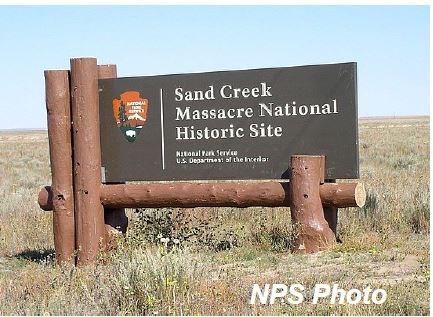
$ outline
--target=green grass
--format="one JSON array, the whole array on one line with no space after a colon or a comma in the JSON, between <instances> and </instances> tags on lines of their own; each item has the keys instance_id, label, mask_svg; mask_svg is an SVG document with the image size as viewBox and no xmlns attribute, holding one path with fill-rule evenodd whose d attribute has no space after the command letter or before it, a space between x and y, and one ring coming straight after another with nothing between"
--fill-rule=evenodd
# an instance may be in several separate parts
<instances>
[{"instance_id":1,"label":"green grass","mask_svg":"<svg viewBox=\"0 0 433 317\"><path fill-rule=\"evenodd\" d=\"M118 250L102 255L96 264L83 268L61 268L53 263L52 213L41 211L37 204L37 193L41 187L50 183L50 178L47 137L45 132L0 133L0 315L40 315L44 314L69 315L336 315L429 315L429 295L430 273L429 250L430 211L429 198L429 118L405 120L363 121L360 125L360 173L367 190L367 204L362 208L339 209L338 234L342 242L330 250L313 255L294 255L290 253L290 212L288 208L197 208L193 210L143 210L139 213L127 210L131 221L127 235L119 240ZM248 304L251 288L254 283L301 283L310 292L316 283L338 283L340 287L362 289L367 286L386 289L388 300L383 305L331 305L323 301L313 306L308 299L299 305L289 305L278 302L273 305ZM160 238L170 238L166 244L160 242Z\"/></svg>"}]
</instances>

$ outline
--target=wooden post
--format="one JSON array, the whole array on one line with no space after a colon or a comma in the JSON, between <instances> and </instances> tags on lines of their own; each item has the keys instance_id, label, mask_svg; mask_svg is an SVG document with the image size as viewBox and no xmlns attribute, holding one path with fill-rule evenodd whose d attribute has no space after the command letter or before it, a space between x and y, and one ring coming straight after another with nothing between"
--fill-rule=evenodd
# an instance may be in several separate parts
<instances>
[{"instance_id":1,"label":"wooden post","mask_svg":"<svg viewBox=\"0 0 433 317\"><path fill-rule=\"evenodd\" d=\"M103 247L105 242L104 235L105 231L103 207L100 201L101 175L101 158L99 116L98 80L97 62L95 58L77 58L71 60L71 79L72 101L73 134L74 178L75 213L76 227L76 244L78 251L77 264L82 265L93 262L96 258L99 250Z\"/></svg>"},{"instance_id":2,"label":"wooden post","mask_svg":"<svg viewBox=\"0 0 433 317\"><path fill-rule=\"evenodd\" d=\"M113 233L126 233L127 228L128 224L128 219L124 208L104 208L104 217L105 225L107 232L109 236ZM98 65L98 78L101 79L113 78L117 78L117 69L116 65L113 64L109 65Z\"/></svg>"},{"instance_id":3,"label":"wooden post","mask_svg":"<svg viewBox=\"0 0 433 317\"><path fill-rule=\"evenodd\" d=\"M65 70L49 70L44 72L45 82L48 135L50 154L52 181L53 223L54 240L56 259L59 264L75 264L74 252L75 248L74 198L73 193L72 158L71 133L70 96L69 71Z\"/></svg>"},{"instance_id":4,"label":"wooden post","mask_svg":"<svg viewBox=\"0 0 433 317\"><path fill-rule=\"evenodd\" d=\"M108 64L106 65L99 65L97 66L98 74L98 78L100 79L117 78L117 66L114 64Z\"/></svg>"},{"instance_id":5,"label":"wooden post","mask_svg":"<svg viewBox=\"0 0 433 317\"><path fill-rule=\"evenodd\" d=\"M290 205L293 228L294 245L293 250L296 253L312 253L327 249L335 243L335 236L324 217L324 213L320 196L320 185L324 178L323 156L297 155L291 156L291 176L290 191L291 201Z\"/></svg>"}]
</instances>

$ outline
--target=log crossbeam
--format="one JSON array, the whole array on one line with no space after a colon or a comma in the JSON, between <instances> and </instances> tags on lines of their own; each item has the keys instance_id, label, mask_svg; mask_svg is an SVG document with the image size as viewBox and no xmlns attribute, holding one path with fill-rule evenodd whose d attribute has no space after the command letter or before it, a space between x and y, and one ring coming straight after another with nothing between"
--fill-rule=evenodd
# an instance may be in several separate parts
<instances>
[{"instance_id":1,"label":"log crossbeam","mask_svg":"<svg viewBox=\"0 0 433 317\"><path fill-rule=\"evenodd\" d=\"M200 183L192 183L176 182L171 183L129 184L101 185L101 203L107 208L151 208L174 207L184 208L199 207L252 207L256 206L269 207L290 207L289 183L269 182ZM340 208L351 207L362 207L365 202L365 191L362 183L324 183L319 186L321 199L324 206L332 206ZM52 195L50 186L46 186L40 190L38 201L41 208L47 211L52 210Z\"/></svg>"}]
</instances>

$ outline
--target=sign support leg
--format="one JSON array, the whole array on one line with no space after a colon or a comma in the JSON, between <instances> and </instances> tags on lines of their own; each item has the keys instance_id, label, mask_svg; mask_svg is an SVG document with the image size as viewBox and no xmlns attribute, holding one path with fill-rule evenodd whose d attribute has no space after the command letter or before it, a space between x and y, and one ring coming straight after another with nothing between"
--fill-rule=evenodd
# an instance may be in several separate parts
<instances>
[{"instance_id":1,"label":"sign support leg","mask_svg":"<svg viewBox=\"0 0 433 317\"><path fill-rule=\"evenodd\" d=\"M78 251L77 264L82 265L94 262L100 249L105 245L105 232L103 207L100 201L101 179L101 156L99 122L99 110L97 62L95 58L77 58L71 60L71 85L74 151L73 150L75 210L76 232L76 244Z\"/></svg>"},{"instance_id":2,"label":"sign support leg","mask_svg":"<svg viewBox=\"0 0 433 317\"><path fill-rule=\"evenodd\" d=\"M337 233L338 213L338 208L334 206L327 206L323 205L325 220L327 221L330 228L333 232L336 237L337 237ZM336 179L331 179L329 180L325 180L326 183L336 183Z\"/></svg>"},{"instance_id":3,"label":"sign support leg","mask_svg":"<svg viewBox=\"0 0 433 317\"><path fill-rule=\"evenodd\" d=\"M291 174L290 191L291 201L290 205L293 228L293 235L294 243L293 252L298 253L312 253L327 249L335 243L335 236L325 219L320 194L320 185L324 177L323 156L299 155L293 155L291 158Z\"/></svg>"},{"instance_id":4,"label":"sign support leg","mask_svg":"<svg viewBox=\"0 0 433 317\"><path fill-rule=\"evenodd\" d=\"M44 72L45 78L47 118L48 133L52 179L53 225L56 259L59 264L75 264L74 252L75 248L74 200L73 189L72 162L71 127L70 93L69 74L68 70L50 70Z\"/></svg>"}]
</instances>

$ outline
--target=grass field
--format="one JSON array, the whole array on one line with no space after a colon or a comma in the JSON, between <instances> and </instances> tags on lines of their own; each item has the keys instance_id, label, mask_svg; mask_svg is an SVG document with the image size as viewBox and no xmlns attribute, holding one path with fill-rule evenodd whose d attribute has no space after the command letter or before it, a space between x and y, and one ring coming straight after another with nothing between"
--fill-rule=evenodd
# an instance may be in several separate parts
<instances>
[{"instance_id":1,"label":"grass field","mask_svg":"<svg viewBox=\"0 0 433 317\"><path fill-rule=\"evenodd\" d=\"M116 252L101 255L98 264L80 269L57 267L53 259L52 214L40 210L37 204L37 193L42 186L50 183L50 177L47 136L45 131L0 132L0 315L118 315L332 315L429 315L429 293L430 277L429 244L430 214L429 195L429 117L360 120L360 173L367 190L367 201L365 207L341 209L339 213L339 238L343 241L329 251L303 256L290 254L290 213L288 208L198 208L194 210L128 210L130 225L126 238L119 240L119 246ZM347 303L331 305L326 300L313 305L310 299L312 287L318 283L336 284L345 289L370 287L386 289L388 299L381 305L358 304L353 306ZM277 301L274 305L248 304L253 283L300 283L306 288L306 300L297 306Z\"/></svg>"}]
</instances>

